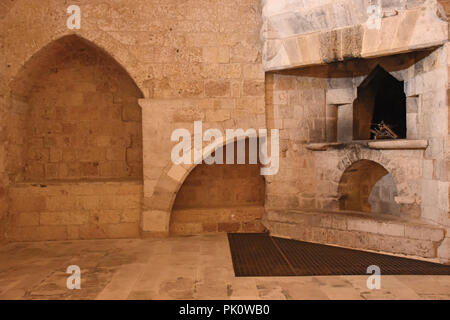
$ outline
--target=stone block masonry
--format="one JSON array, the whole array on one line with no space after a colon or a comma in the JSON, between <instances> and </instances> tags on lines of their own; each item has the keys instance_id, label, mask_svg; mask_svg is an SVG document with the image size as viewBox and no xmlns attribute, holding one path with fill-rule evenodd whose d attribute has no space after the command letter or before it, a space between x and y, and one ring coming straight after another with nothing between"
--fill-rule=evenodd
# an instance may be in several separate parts
<instances>
[{"instance_id":1,"label":"stone block masonry","mask_svg":"<svg viewBox=\"0 0 450 320\"><path fill-rule=\"evenodd\" d=\"M353 213L342 213L306 211L269 211L263 224L270 230L272 235L303 241L335 245L351 248L363 249L416 256L426 258L439 258L438 249L442 250L442 245L445 235L445 229L415 221L408 221L387 216L370 217Z\"/></svg>"},{"instance_id":2,"label":"stone block masonry","mask_svg":"<svg viewBox=\"0 0 450 320\"><path fill-rule=\"evenodd\" d=\"M266 226L274 233L316 242L439 258L444 262L449 262L449 200L448 23L446 15L450 7L447 0L399 0L379 1L381 12L379 28L371 28L367 9L374 1L328 0L115 0L77 0L82 12L81 30L67 29L67 0L17 0L0 3L0 75L0 241L48 240L168 236L171 232L181 234L263 230L260 221L264 213ZM171 133L180 127L192 131L194 121L202 121L204 129L280 129L280 161L278 174L264 179L245 166L228 175L220 175L195 165L174 165L171 160ZM361 100L367 108L354 108L360 87L377 88L370 76L378 65L398 82L404 82L397 89L406 99L405 138L394 143L357 141L368 137L354 135L355 122L369 124L371 116L371 93ZM380 164L390 175L379 183L361 183L365 174L350 176L349 188L339 188L344 172L355 170L354 164L365 160ZM385 211L405 222L372 221L374 214ZM298 223L288 220L300 218L298 212L322 211L328 218L312 215ZM339 216L363 207L366 220ZM344 201L363 205L339 208Z\"/></svg>"},{"instance_id":3,"label":"stone block masonry","mask_svg":"<svg viewBox=\"0 0 450 320\"><path fill-rule=\"evenodd\" d=\"M87 182L53 183L45 185L25 183L18 184L9 190L10 206L10 212L12 216L12 224L7 233L8 238L12 241L72 240L87 239L122 238L139 238L139 226L142 201L142 182L134 181L111 181L109 182Z\"/></svg>"}]
</instances>

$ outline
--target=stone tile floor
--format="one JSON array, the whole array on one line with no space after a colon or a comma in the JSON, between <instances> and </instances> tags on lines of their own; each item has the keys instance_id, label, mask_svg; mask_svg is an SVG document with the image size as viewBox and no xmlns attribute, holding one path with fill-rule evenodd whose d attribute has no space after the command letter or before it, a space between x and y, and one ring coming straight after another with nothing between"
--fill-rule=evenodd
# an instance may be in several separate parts
<instances>
[{"instance_id":1,"label":"stone tile floor","mask_svg":"<svg viewBox=\"0 0 450 320\"><path fill-rule=\"evenodd\" d=\"M0 299L450 299L450 276L383 276L380 290L369 290L366 286L367 276L286 277L250 278L235 278L226 235L215 235L158 239L95 240L23 243L11 243L0 247ZM65 272L68 265L78 265L81 269L81 290L68 290L65 285L69 275Z\"/></svg>"}]
</instances>

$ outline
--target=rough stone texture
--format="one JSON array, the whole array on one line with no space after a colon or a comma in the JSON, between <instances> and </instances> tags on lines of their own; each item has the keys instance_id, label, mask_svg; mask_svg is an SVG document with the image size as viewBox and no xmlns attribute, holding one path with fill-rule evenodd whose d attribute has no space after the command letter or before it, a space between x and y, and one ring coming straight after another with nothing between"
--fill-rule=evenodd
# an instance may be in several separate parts
<instances>
[{"instance_id":1,"label":"rough stone texture","mask_svg":"<svg viewBox=\"0 0 450 320\"><path fill-rule=\"evenodd\" d=\"M357 248L418 256L428 258L438 258L437 249L444 239L445 229L433 226L416 221L408 221L387 216L377 216L369 217L355 213L343 213L339 214L333 213L305 211L268 211L267 220L263 222L271 231L271 235L286 237L297 240L338 245L353 248Z\"/></svg>"},{"instance_id":2,"label":"rough stone texture","mask_svg":"<svg viewBox=\"0 0 450 320\"><path fill-rule=\"evenodd\" d=\"M112 299L116 300L129 299L133 300L140 299L181 299L255 300L352 299L362 300L385 299L393 300L400 299L450 299L450 276L382 276L382 285L380 290L368 290L366 284L368 276L277 277L235 277L228 242L226 235L204 236L178 237L160 240L151 239L71 241L28 243L11 243L0 248L0 299L50 299L54 300L83 299ZM75 263L81 267L81 290L67 290L66 285L67 278L66 267ZM157 256L159 263L154 263Z\"/></svg>"},{"instance_id":3,"label":"rough stone texture","mask_svg":"<svg viewBox=\"0 0 450 320\"><path fill-rule=\"evenodd\" d=\"M278 70L302 66L334 62L355 58L368 58L405 52L411 50L430 47L444 44L448 38L448 29L445 12L442 6L436 0L400 0L381 2L382 19L380 29L372 29L369 25L370 17L368 10L371 2L362 0L290 1L266 0L263 6L263 26L262 30L263 48L263 63L265 70Z\"/></svg>"},{"instance_id":4,"label":"rough stone texture","mask_svg":"<svg viewBox=\"0 0 450 320\"><path fill-rule=\"evenodd\" d=\"M369 160L381 165L391 175L394 184L387 198L394 198L387 207L382 199L376 204L372 203L369 211L373 212L382 209L386 213L391 212L407 219L420 218L426 223L446 228L449 224L448 205L448 180L445 167L448 111L447 96L447 44L433 51L372 59L358 60L272 73L267 76L266 95L267 123L269 127L280 129L281 149L280 171L278 175L267 178L266 210L290 209L339 210L339 200L342 195L338 192L343 173L361 160ZM407 115L415 114L415 122L407 121L407 131L414 130L414 142L409 140L369 142L348 141L348 137L340 141L340 136L329 131L339 129L339 113L330 112L330 108L342 108L341 103L353 103L351 95L378 64L399 80L405 82L405 95L411 98L407 107ZM376 184L375 180L369 185L363 186L358 192L361 197L368 197ZM337 235L335 241L346 241L343 233ZM438 252L444 257L445 247ZM273 225L264 224L270 231Z\"/></svg>"},{"instance_id":5,"label":"rough stone texture","mask_svg":"<svg viewBox=\"0 0 450 320\"><path fill-rule=\"evenodd\" d=\"M208 208L180 209L174 208L171 219L170 228L171 235L187 235L204 234L222 232L241 232L245 233L260 232L264 231L261 221L264 213L264 206L258 206L224 207Z\"/></svg>"},{"instance_id":6,"label":"rough stone texture","mask_svg":"<svg viewBox=\"0 0 450 320\"><path fill-rule=\"evenodd\" d=\"M382 1L383 16L381 30L370 30L367 25L369 1L355 0L265 0L261 4L259 0L136 0L126 1L78 0L82 13L82 28L75 31L66 28L67 2L62 0L17 0L0 3L0 75L0 241L8 237L18 240L137 236L167 236L177 194L197 165L174 165L169 156L175 142L169 140L173 129L186 128L192 132L194 120L203 120L203 129L263 128L280 129L280 169L277 175L266 178L265 207L266 211L295 209L331 211L339 209L339 186L343 173L357 161L368 160L381 164L391 176L397 192L394 200L400 207L399 215L408 222L402 226L386 224L383 233L373 233L380 223L365 219L344 221L334 218L322 226L311 220L305 225L279 226L277 218L269 215L266 226L278 233L306 234L305 239L379 250L437 257L448 263L448 232L440 231L450 227L449 211L448 92L448 24L444 18L450 7L447 1L423 0L402 0ZM351 143L352 106L358 87L378 64L400 81L404 81L407 101L407 138L417 142L401 143L401 147ZM224 221L208 224L202 202L191 208L180 208L180 217L204 216L191 227L202 232L235 231L261 227L253 223L261 212L260 205L241 213L253 217L247 221L230 219L234 212L221 206ZM141 161L143 166L143 190L138 187L127 198L118 192L113 200L106 185L139 185ZM206 156L229 141L203 144L200 152ZM128 222L121 216L138 212L139 219ZM79 195L76 191L80 184L93 193ZM60 188L63 199L53 199L53 188ZM70 152L82 147L83 151L79 158L70 157ZM420 219L420 228L408 227L413 219ZM333 143L312 151L311 144ZM294 69L298 69L265 74L264 70ZM95 139L84 140L86 131L91 131ZM137 97L142 111L142 122L136 106ZM142 124L142 154L138 126ZM31 180L48 188L32 186ZM134 182L122 180L129 177L138 178ZM89 196L103 200L88 201ZM142 196L142 207L136 206ZM100 123L100 115L108 120Z\"/></svg>"},{"instance_id":7,"label":"rough stone texture","mask_svg":"<svg viewBox=\"0 0 450 320\"><path fill-rule=\"evenodd\" d=\"M122 68L111 58L79 37L69 36L61 39L45 48L28 62L23 71L12 83L10 120L8 124L10 134L15 134L15 142L10 141L8 164L11 180L16 181L42 181L62 179L75 179L142 178L142 144L141 111L137 101L141 96L140 91Z\"/></svg>"},{"instance_id":8,"label":"rough stone texture","mask_svg":"<svg viewBox=\"0 0 450 320\"><path fill-rule=\"evenodd\" d=\"M12 216L12 225L7 235L11 241L64 240L114 238L132 238L139 237L139 226L142 197L142 183L133 181L108 182L73 182L69 183L55 182L46 185L25 183L18 184L9 189L9 196L11 200L10 209Z\"/></svg>"},{"instance_id":9,"label":"rough stone texture","mask_svg":"<svg viewBox=\"0 0 450 320\"><path fill-rule=\"evenodd\" d=\"M71 172L70 178L95 176L98 172L95 163L105 161L115 164L105 164L108 173L116 176L136 176L122 170L124 167L118 160L139 163L141 159L149 165L144 169L145 191L144 212L140 220L141 229L154 235L167 233L171 208L175 195L187 175L194 167L171 170L170 150L173 144L169 140L173 128L188 127L194 120L203 120L206 126L219 128L265 128L264 73L261 64L259 37L261 8L258 0L245 0L245 1L144 1L134 0L131 2L117 1L113 3L99 0L79 1L76 4L82 8L82 26L80 30L70 30L66 26L68 4L64 0L10 1L0 5L1 30L9 30L0 35L2 49L0 72L3 75L0 86L0 119L2 124L9 122L18 132L25 128L19 115L13 119L17 125L11 122L10 84L26 82L22 66L42 54L42 48L59 43L61 50L68 52L74 48L58 40L67 35L77 34L89 47L97 47L121 64L143 94L146 102L163 105L179 98L178 102L171 106L174 109L160 110L159 108L143 110L143 136L145 154L141 156L138 149L129 149L130 142L125 153L121 143L112 147L103 135L95 142L106 150L85 153L86 161L92 164L68 169L56 168L53 161L65 160L59 149L30 153L30 167L36 164L35 158L44 159L41 164L48 167L49 179ZM15 214L7 214L7 197L9 181L15 181L5 168L6 159L21 151L13 146L22 135L2 131L0 137L0 239L4 238L6 226L11 224ZM49 91L63 90L73 84L76 88L72 95L67 92L58 95L74 107L82 105L79 116L107 115L100 109L88 111L84 101L92 100L81 92L93 90L92 83L80 84L75 76L72 83L56 79L57 87L40 88L35 94L36 98L49 96ZM111 117L120 117L127 122L125 131L116 125L105 129L111 129L113 135L125 134L140 113L134 110L111 110ZM107 96L107 91L113 95L114 108L122 102L114 101L127 91L126 86L116 89L96 83L95 91ZM36 108L36 120L47 117L49 121L56 119L44 103L36 104L46 108ZM111 68L95 74L103 81L118 75ZM16 114L24 113L28 106L17 99L12 106ZM52 70L49 65L38 63L40 68L34 73L41 74ZM90 74L82 62L77 71ZM55 162L60 167L66 166L63 161ZM104 102L95 101L98 106L105 106ZM75 144L82 144L83 140L77 138ZM53 59L46 59L47 64L55 62ZM42 177L42 168L35 171ZM76 135L84 131L77 127ZM90 55L83 55L81 62ZM159 129L158 135L152 130Z\"/></svg>"}]
</instances>

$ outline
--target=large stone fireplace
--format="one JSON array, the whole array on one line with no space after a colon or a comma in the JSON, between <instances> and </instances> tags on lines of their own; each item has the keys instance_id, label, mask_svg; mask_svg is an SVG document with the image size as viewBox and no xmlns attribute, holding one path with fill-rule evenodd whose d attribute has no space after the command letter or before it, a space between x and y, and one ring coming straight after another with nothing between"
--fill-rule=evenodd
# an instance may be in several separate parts
<instances>
[{"instance_id":1,"label":"large stone fireplace","mask_svg":"<svg viewBox=\"0 0 450 320\"><path fill-rule=\"evenodd\" d=\"M328 1L317 3L313 1L287 2L266 1L263 17L264 63L266 70L266 93L268 126L280 129L282 156L280 173L268 179L265 225L275 235L307 241L441 259L449 262L449 231L447 162L448 108L447 100L448 74L447 22L438 4L430 1L391 1L381 6L382 14L379 28L370 27L366 13L369 5L378 5L367 1ZM312 19L318 17L320 22L312 23Z\"/></svg>"}]
</instances>

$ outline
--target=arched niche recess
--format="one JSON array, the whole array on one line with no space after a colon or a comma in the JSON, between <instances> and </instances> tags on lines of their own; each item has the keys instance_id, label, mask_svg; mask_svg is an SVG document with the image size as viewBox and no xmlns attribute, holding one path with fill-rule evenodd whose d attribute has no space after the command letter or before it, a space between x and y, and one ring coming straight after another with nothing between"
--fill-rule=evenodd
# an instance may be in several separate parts
<instances>
[{"instance_id":1,"label":"arched niche recess","mask_svg":"<svg viewBox=\"0 0 450 320\"><path fill-rule=\"evenodd\" d=\"M348 211L352 211L398 215L400 214L400 206L394 201L397 194L397 189L392 176L384 167L374 161L366 160L359 160L346 169L343 174L339 183L338 192L340 196L339 205L340 210Z\"/></svg>"},{"instance_id":2,"label":"arched niche recess","mask_svg":"<svg viewBox=\"0 0 450 320\"><path fill-rule=\"evenodd\" d=\"M234 145L230 143L222 148L224 164L210 164L203 163L196 166L186 179L178 192L174 203L170 220L170 233L174 235L186 235L221 232L260 232L264 229L260 221L264 212L265 190L265 180L260 171L261 167L260 163L250 165L249 158L249 139L245 139L246 157L245 164L237 164L237 143L234 141L235 159L234 164L226 164L226 150L228 145Z\"/></svg>"},{"instance_id":3,"label":"arched niche recess","mask_svg":"<svg viewBox=\"0 0 450 320\"><path fill-rule=\"evenodd\" d=\"M11 84L10 107L8 121L8 172L12 182L37 182L82 180L142 179L142 145L141 112L138 101L143 95L130 76L110 55L94 44L76 35L69 35L54 41L31 57Z\"/></svg>"}]
</instances>

